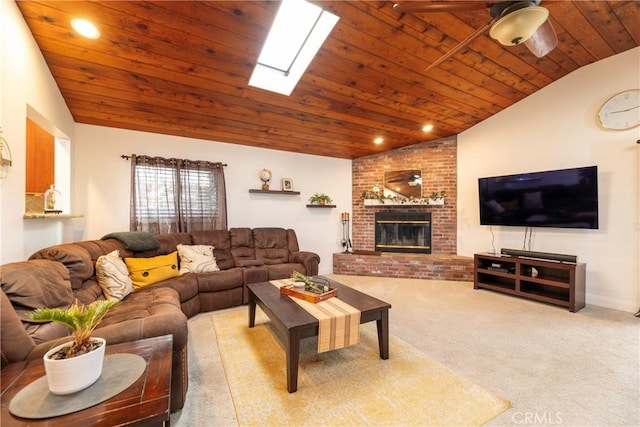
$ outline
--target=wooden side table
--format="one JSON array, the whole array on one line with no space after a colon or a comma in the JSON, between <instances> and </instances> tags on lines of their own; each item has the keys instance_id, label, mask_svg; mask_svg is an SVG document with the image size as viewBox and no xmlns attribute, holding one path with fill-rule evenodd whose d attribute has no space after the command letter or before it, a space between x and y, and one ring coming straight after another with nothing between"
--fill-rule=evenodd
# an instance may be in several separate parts
<instances>
[{"instance_id":1,"label":"wooden side table","mask_svg":"<svg viewBox=\"0 0 640 427\"><path fill-rule=\"evenodd\" d=\"M124 391L109 399L87 409L66 415L44 419L26 419L13 416L9 411L9 404L12 398L26 386L45 375L42 358L10 365L1 370L1 425L5 427L14 426L110 426L118 425L135 426L170 426L170 402L172 355L172 335L166 335L161 337L157 337L107 346L106 354L127 353L136 354L145 359L147 366L140 378Z\"/></svg>"}]
</instances>

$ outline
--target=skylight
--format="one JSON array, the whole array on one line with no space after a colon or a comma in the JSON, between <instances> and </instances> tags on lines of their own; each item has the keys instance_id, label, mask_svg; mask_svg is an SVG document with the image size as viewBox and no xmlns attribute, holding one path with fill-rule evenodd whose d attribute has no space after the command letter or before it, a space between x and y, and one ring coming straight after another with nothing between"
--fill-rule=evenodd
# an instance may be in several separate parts
<instances>
[{"instance_id":1,"label":"skylight","mask_svg":"<svg viewBox=\"0 0 640 427\"><path fill-rule=\"evenodd\" d=\"M303 0L283 0L257 62L248 85L289 96L315 55L339 19L339 17Z\"/></svg>"}]
</instances>

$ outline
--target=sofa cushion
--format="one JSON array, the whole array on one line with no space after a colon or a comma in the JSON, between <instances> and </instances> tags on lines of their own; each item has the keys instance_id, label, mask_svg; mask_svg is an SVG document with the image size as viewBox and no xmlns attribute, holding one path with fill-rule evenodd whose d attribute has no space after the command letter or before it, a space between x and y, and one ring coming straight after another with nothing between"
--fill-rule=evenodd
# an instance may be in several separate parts
<instances>
[{"instance_id":1,"label":"sofa cushion","mask_svg":"<svg viewBox=\"0 0 640 427\"><path fill-rule=\"evenodd\" d=\"M177 250L180 262L179 274L181 275L189 273L200 273L220 270L213 253L214 246L209 245L187 245L177 244Z\"/></svg>"},{"instance_id":2,"label":"sofa cushion","mask_svg":"<svg viewBox=\"0 0 640 427\"><path fill-rule=\"evenodd\" d=\"M23 327L20 319L13 308L9 299L3 291L0 291L0 323L2 326L2 333L0 333L1 366L2 368L11 363L24 360L34 346L36 345L34 341L26 332Z\"/></svg>"},{"instance_id":3,"label":"sofa cushion","mask_svg":"<svg viewBox=\"0 0 640 427\"><path fill-rule=\"evenodd\" d=\"M91 278L94 274L93 262L89 253L82 247L73 243L57 245L42 249L33 254L29 259L45 259L57 261L63 264L69 270L69 279L73 288L76 289L81 285L83 281Z\"/></svg>"},{"instance_id":4,"label":"sofa cushion","mask_svg":"<svg viewBox=\"0 0 640 427\"><path fill-rule=\"evenodd\" d=\"M255 228L253 231L255 246L256 259L263 261L265 265L269 265L280 264L289 262L289 254L287 234L286 230L281 228Z\"/></svg>"},{"instance_id":5,"label":"sofa cushion","mask_svg":"<svg viewBox=\"0 0 640 427\"><path fill-rule=\"evenodd\" d=\"M193 244L190 233L168 233L164 234L152 234L161 246L158 249L154 250L134 252L132 256L139 258L148 258L160 255L166 255L176 251L178 244L190 245Z\"/></svg>"},{"instance_id":6,"label":"sofa cushion","mask_svg":"<svg viewBox=\"0 0 640 427\"><path fill-rule=\"evenodd\" d=\"M97 280L106 298L121 300L133 290L132 283L126 264L121 258L118 249L97 258L96 265L96 274Z\"/></svg>"},{"instance_id":7,"label":"sofa cushion","mask_svg":"<svg viewBox=\"0 0 640 427\"><path fill-rule=\"evenodd\" d=\"M99 285L96 276L84 282L79 289L74 290L74 298L81 303L86 305L96 300L105 299L106 298L102 289Z\"/></svg>"},{"instance_id":8,"label":"sofa cushion","mask_svg":"<svg viewBox=\"0 0 640 427\"><path fill-rule=\"evenodd\" d=\"M114 307L107 313L93 334L107 339L108 343L122 342L125 336L129 340L133 340L168 334L173 334L174 348L179 348L185 346L187 342L187 320L181 310L178 296L175 290L168 288L154 288L141 292L135 292L129 295L119 304ZM125 327L134 325L138 327Z\"/></svg>"},{"instance_id":9,"label":"sofa cushion","mask_svg":"<svg viewBox=\"0 0 640 427\"><path fill-rule=\"evenodd\" d=\"M42 323L31 321L26 317L26 313L38 308L66 308L72 304L74 299L69 277L69 271L59 262L41 259L6 264L2 266L0 280L2 289L10 301L16 313L22 321L23 328L34 341L38 343L65 336L69 333L68 328L61 324L53 322Z\"/></svg>"},{"instance_id":10,"label":"sofa cushion","mask_svg":"<svg viewBox=\"0 0 640 427\"><path fill-rule=\"evenodd\" d=\"M236 288L242 288L243 284L243 280L242 269L238 268L232 268L232 269L206 273L201 273L196 275L199 293L208 292L216 292Z\"/></svg>"},{"instance_id":11,"label":"sofa cushion","mask_svg":"<svg viewBox=\"0 0 640 427\"><path fill-rule=\"evenodd\" d=\"M248 228L233 228L228 231L231 238L231 250L234 260L236 266L240 266L241 261L255 260L254 238L252 229Z\"/></svg>"},{"instance_id":12,"label":"sofa cushion","mask_svg":"<svg viewBox=\"0 0 640 427\"><path fill-rule=\"evenodd\" d=\"M297 263L283 263L281 264L276 264L267 266L268 272L268 279L273 280L282 279L291 277L292 271L297 271L306 275L306 271L304 265Z\"/></svg>"},{"instance_id":13,"label":"sofa cushion","mask_svg":"<svg viewBox=\"0 0 640 427\"><path fill-rule=\"evenodd\" d=\"M74 300L68 271L60 262L38 259L7 264L3 265L1 271L1 287L14 306L19 306L29 310L46 307L51 308L65 308L71 305Z\"/></svg>"},{"instance_id":14,"label":"sofa cushion","mask_svg":"<svg viewBox=\"0 0 640 427\"><path fill-rule=\"evenodd\" d=\"M110 239L106 240L93 240L74 242L74 245L78 246L84 249L89 253L90 257L94 262L101 256L117 250L118 250L121 258L132 256L132 252L128 251L120 242L114 239Z\"/></svg>"},{"instance_id":15,"label":"sofa cushion","mask_svg":"<svg viewBox=\"0 0 640 427\"><path fill-rule=\"evenodd\" d=\"M213 251L218 267L222 270L233 268L235 266L231 251L231 247L230 232L225 230L210 230L206 231L194 232L192 235L193 244L200 245L210 245L214 247Z\"/></svg>"},{"instance_id":16,"label":"sofa cushion","mask_svg":"<svg viewBox=\"0 0 640 427\"><path fill-rule=\"evenodd\" d=\"M177 251L170 254L147 258L125 258L125 262L127 266L130 275L134 290L174 277L178 276L179 270L178 271Z\"/></svg>"}]
</instances>

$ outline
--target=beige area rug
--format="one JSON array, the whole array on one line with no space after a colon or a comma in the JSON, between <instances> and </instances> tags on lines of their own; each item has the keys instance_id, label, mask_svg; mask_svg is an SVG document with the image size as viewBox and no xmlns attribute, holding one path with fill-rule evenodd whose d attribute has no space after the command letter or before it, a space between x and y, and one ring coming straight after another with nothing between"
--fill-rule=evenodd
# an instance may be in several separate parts
<instances>
[{"instance_id":1,"label":"beige area rug","mask_svg":"<svg viewBox=\"0 0 640 427\"><path fill-rule=\"evenodd\" d=\"M302 426L357 426L361 425L396 426L461 426L482 425L510 407L508 401L463 378L398 338L390 337L390 358L386 361L379 358L375 321L361 326L361 344L347 348L318 354L316 350L317 342L315 338L305 340L302 344L297 392L289 394L286 389L286 371L284 347L271 329L268 319L260 309L256 310L256 327L247 328L248 317L246 309L216 313L211 316L226 376L240 426Z\"/></svg>"}]
</instances>

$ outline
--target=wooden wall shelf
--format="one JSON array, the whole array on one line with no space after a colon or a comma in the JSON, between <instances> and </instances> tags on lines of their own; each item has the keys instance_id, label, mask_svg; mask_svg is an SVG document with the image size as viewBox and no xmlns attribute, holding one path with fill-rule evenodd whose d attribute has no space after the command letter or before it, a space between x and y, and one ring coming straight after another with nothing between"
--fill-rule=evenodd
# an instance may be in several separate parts
<instances>
[{"instance_id":1,"label":"wooden wall shelf","mask_svg":"<svg viewBox=\"0 0 640 427\"><path fill-rule=\"evenodd\" d=\"M315 204L307 204L306 207L311 208L334 208L337 206L335 205L331 205L327 204L323 205Z\"/></svg>"},{"instance_id":2,"label":"wooden wall shelf","mask_svg":"<svg viewBox=\"0 0 640 427\"><path fill-rule=\"evenodd\" d=\"M274 194L295 195L300 195L300 192L296 191L291 191L271 190L253 189L249 189L249 193L253 193Z\"/></svg>"}]
</instances>

